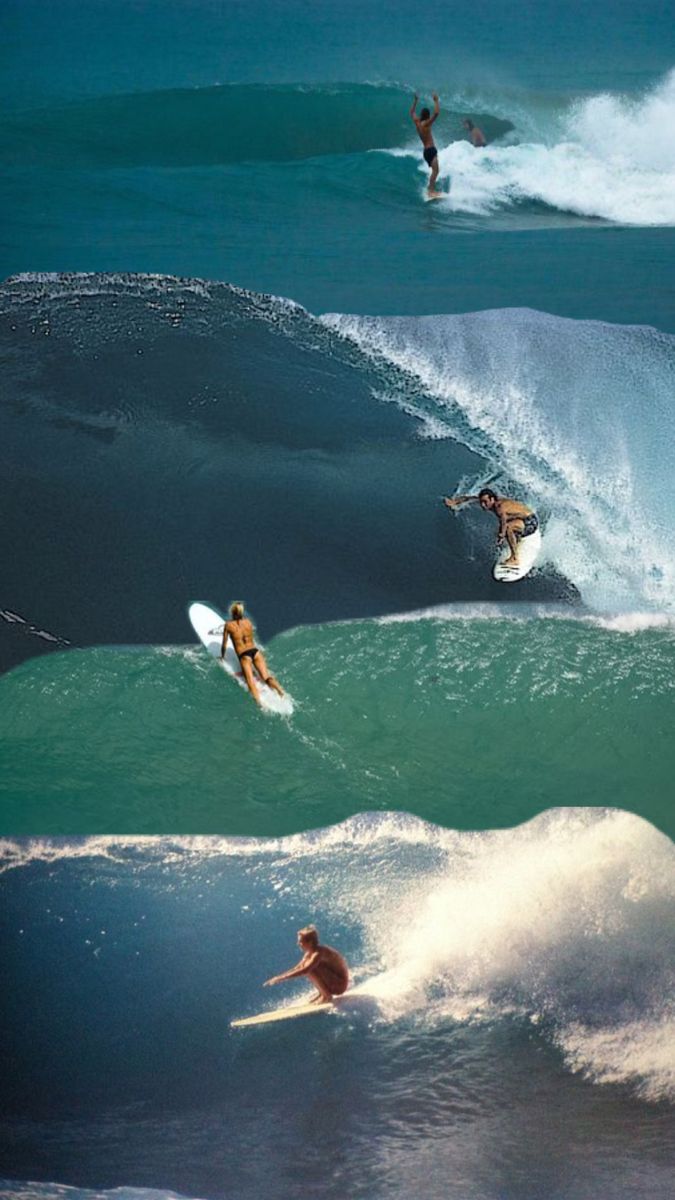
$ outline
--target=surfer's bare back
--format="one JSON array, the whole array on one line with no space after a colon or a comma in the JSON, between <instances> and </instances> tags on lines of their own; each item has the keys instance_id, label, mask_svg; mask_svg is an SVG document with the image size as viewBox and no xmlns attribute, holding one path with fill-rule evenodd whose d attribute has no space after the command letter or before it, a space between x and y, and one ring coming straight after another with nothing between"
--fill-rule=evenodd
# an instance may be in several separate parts
<instances>
[{"instance_id":1,"label":"surfer's bare back","mask_svg":"<svg viewBox=\"0 0 675 1200\"><path fill-rule=\"evenodd\" d=\"M228 638L231 639L245 680L250 692L257 704L261 705L260 695L254 674L254 667L258 679L282 696L284 692L276 679L269 671L263 653L255 644L252 622L244 614L244 606L242 602L235 602L231 607L231 619L224 625L221 649L221 659L225 656Z\"/></svg>"},{"instance_id":2,"label":"surfer's bare back","mask_svg":"<svg viewBox=\"0 0 675 1200\"><path fill-rule=\"evenodd\" d=\"M497 544L501 545L506 540L512 554L500 565L505 566L518 566L518 544L521 539L535 532L539 527L539 521L536 512L522 502L505 497L500 497L489 488L484 488L476 495L465 495L452 498L444 497L444 503L448 508L453 509L472 501L478 501L483 511L492 511L499 522Z\"/></svg>"},{"instance_id":3,"label":"surfer's bare back","mask_svg":"<svg viewBox=\"0 0 675 1200\"><path fill-rule=\"evenodd\" d=\"M281 974L272 977L265 982L263 986L271 986L295 977L306 976L317 989L317 994L311 998L310 1003L328 1002L335 996L343 995L349 984L349 971L346 961L340 953L329 946L322 946L319 942L318 931L311 925L299 930L297 937L298 944L303 952L303 957L297 966Z\"/></svg>"},{"instance_id":4,"label":"surfer's bare back","mask_svg":"<svg viewBox=\"0 0 675 1200\"><path fill-rule=\"evenodd\" d=\"M430 175L428 185L428 194L430 198L437 198L443 195L434 189L439 172L438 156L431 129L440 112L440 107L438 95L433 93L434 107L433 115L427 107L421 109L419 118L416 114L416 107L418 100L418 96L416 92L411 106L410 114L423 145L423 157L430 170Z\"/></svg>"}]
</instances>

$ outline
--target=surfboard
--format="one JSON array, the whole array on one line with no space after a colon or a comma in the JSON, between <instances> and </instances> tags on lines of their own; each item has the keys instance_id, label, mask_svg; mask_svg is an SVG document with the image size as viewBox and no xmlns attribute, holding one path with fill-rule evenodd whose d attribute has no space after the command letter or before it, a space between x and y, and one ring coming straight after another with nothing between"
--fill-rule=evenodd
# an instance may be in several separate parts
<instances>
[{"instance_id":1,"label":"surfboard","mask_svg":"<svg viewBox=\"0 0 675 1200\"><path fill-rule=\"evenodd\" d=\"M200 601L189 605L188 616L192 627L209 654L219 661L226 674L233 678L248 694L248 689L240 667L239 661L232 645L229 640L224 659L220 658L225 618L214 609ZM262 707L268 711L287 716L293 713L293 702L289 694L281 696L258 679L258 685Z\"/></svg>"},{"instance_id":2,"label":"surfboard","mask_svg":"<svg viewBox=\"0 0 675 1200\"><path fill-rule=\"evenodd\" d=\"M237 1028L255 1026L303 1017L322 1012L331 1012L336 1013L343 1004L351 998L349 993L332 1001L313 1004L309 1003L290 1005L245 1018L231 1020L230 1027Z\"/></svg>"},{"instance_id":3,"label":"surfboard","mask_svg":"<svg viewBox=\"0 0 675 1200\"><path fill-rule=\"evenodd\" d=\"M518 550L518 564L514 566L504 566L504 560L508 558L511 552L508 545L501 547L492 572L495 580L504 583L512 583L524 578L530 571L535 564L540 552L542 544L542 538L540 528L520 540Z\"/></svg>"}]
</instances>

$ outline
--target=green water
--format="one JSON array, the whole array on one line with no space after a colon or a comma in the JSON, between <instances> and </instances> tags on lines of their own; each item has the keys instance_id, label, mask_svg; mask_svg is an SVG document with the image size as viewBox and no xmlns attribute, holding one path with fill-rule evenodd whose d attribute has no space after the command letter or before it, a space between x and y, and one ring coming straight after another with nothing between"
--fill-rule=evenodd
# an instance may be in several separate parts
<instances>
[{"instance_id":1,"label":"green water","mask_svg":"<svg viewBox=\"0 0 675 1200\"><path fill-rule=\"evenodd\" d=\"M368 620L294 629L275 637L267 648L274 671L295 698L295 714L288 720L262 714L199 648L102 648L63 652L24 664L0 679L0 710L5 742L0 775L4 833L201 833L279 835L332 824L362 811L407 810L429 821L463 830L515 825L544 810L565 805L618 806L640 814L671 836L675 833L670 790L675 760L670 717L675 670L675 635L671 628L646 628L631 634L572 619L463 619L455 618L381 622Z\"/></svg>"}]
</instances>

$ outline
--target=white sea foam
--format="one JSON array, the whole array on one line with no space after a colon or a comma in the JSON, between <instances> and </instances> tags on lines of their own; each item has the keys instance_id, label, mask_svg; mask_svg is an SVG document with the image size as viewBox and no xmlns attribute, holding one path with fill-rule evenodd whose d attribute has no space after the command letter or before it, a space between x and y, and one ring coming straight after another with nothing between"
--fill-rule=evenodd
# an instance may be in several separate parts
<instances>
[{"instance_id":1,"label":"white sea foam","mask_svg":"<svg viewBox=\"0 0 675 1200\"><path fill-rule=\"evenodd\" d=\"M493 1020L497 1014L525 1016L551 1033L570 1066L597 1082L630 1083L647 1099L675 1098L675 1054L673 992L675 980L675 847L665 836L631 814L561 809L516 830L484 835L466 835L448 854L446 866L404 885L371 908L362 888L357 899L373 949L386 969L362 989L377 998L384 1014L393 1020L417 1015L424 1020Z\"/></svg>"},{"instance_id":2,"label":"white sea foam","mask_svg":"<svg viewBox=\"0 0 675 1200\"><path fill-rule=\"evenodd\" d=\"M453 621L501 621L524 622L530 620L571 621L594 626L612 632L631 635L650 630L675 631L675 616L665 613L631 612L608 616L547 604L502 604L467 602L434 606L408 612L394 613L375 618L378 624L415 623L422 619Z\"/></svg>"}]
</instances>

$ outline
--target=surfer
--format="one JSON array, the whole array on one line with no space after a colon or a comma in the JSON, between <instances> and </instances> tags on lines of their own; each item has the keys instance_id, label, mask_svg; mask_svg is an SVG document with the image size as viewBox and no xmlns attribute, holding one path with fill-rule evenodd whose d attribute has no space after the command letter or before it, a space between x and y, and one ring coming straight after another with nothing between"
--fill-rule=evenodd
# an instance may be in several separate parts
<instances>
[{"instance_id":1,"label":"surfer","mask_svg":"<svg viewBox=\"0 0 675 1200\"><path fill-rule=\"evenodd\" d=\"M505 567L513 567L518 565L518 544L521 539L535 533L539 526L539 520L534 510L519 501L504 497L499 497L491 488L484 488L476 495L465 495L452 498L444 497L444 503L451 510L471 501L478 501L484 511L493 512L499 523L497 538L497 544L502 545L505 539L512 553L501 565Z\"/></svg>"},{"instance_id":2,"label":"surfer","mask_svg":"<svg viewBox=\"0 0 675 1200\"><path fill-rule=\"evenodd\" d=\"M487 144L486 139L481 129L474 124L469 118L464 118L463 124L468 133L470 139L474 147L479 148L484 148Z\"/></svg>"},{"instance_id":3,"label":"surfer","mask_svg":"<svg viewBox=\"0 0 675 1200\"><path fill-rule=\"evenodd\" d=\"M418 100L418 96L416 92L410 110L410 114L423 145L423 157L430 170L430 174L427 191L430 198L438 198L443 194L435 190L435 185L439 172L438 154L433 138L431 127L441 111L437 94L433 93L434 107L433 115L427 107L421 109L419 118L416 114L416 107Z\"/></svg>"},{"instance_id":4,"label":"surfer","mask_svg":"<svg viewBox=\"0 0 675 1200\"><path fill-rule=\"evenodd\" d=\"M227 646L228 637L231 639L240 664L241 670L250 692L257 704L261 704L260 697L254 674L254 668L260 680L283 697L284 693L276 678L269 672L263 653L255 644L252 622L244 616L244 606L242 602L234 602L231 607L231 619L224 625L220 658L224 658Z\"/></svg>"},{"instance_id":5,"label":"surfer","mask_svg":"<svg viewBox=\"0 0 675 1200\"><path fill-rule=\"evenodd\" d=\"M271 986L295 977L306 976L318 990L316 995L311 998L310 1003L330 1002L333 996L343 995L349 984L349 970L345 959L334 948L320 945L318 931L311 925L300 930L296 938L303 953L303 957L297 966L281 974L272 977L265 982L263 986Z\"/></svg>"}]
</instances>

